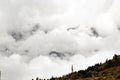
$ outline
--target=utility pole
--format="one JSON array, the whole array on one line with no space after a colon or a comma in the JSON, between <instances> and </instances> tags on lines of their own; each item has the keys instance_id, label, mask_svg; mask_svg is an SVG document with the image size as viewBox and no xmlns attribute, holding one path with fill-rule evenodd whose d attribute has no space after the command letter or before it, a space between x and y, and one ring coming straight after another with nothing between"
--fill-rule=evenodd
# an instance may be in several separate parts
<instances>
[{"instance_id":1,"label":"utility pole","mask_svg":"<svg viewBox=\"0 0 120 80\"><path fill-rule=\"evenodd\" d=\"M71 65L71 69L70 80L75 80L75 77L73 71L74 73L73 66L74 65Z\"/></svg>"},{"instance_id":2,"label":"utility pole","mask_svg":"<svg viewBox=\"0 0 120 80\"><path fill-rule=\"evenodd\" d=\"M1 80L1 70L0 72L0 80Z\"/></svg>"},{"instance_id":3,"label":"utility pole","mask_svg":"<svg viewBox=\"0 0 120 80\"><path fill-rule=\"evenodd\" d=\"M73 65L71 65L71 73L73 73Z\"/></svg>"}]
</instances>

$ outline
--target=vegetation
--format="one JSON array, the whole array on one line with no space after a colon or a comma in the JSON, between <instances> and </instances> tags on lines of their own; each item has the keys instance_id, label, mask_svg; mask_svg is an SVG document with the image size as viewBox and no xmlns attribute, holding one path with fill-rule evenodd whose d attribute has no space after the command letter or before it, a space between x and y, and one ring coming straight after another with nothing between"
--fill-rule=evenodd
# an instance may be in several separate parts
<instances>
[{"instance_id":1,"label":"vegetation","mask_svg":"<svg viewBox=\"0 0 120 80\"><path fill-rule=\"evenodd\" d=\"M47 80L120 80L120 55L115 55L114 54L113 59L108 60L107 59L105 63L100 63L96 64L93 66L88 67L86 70L82 70L78 71L65 75L64 75L61 77L53 77L50 79Z\"/></svg>"}]
</instances>

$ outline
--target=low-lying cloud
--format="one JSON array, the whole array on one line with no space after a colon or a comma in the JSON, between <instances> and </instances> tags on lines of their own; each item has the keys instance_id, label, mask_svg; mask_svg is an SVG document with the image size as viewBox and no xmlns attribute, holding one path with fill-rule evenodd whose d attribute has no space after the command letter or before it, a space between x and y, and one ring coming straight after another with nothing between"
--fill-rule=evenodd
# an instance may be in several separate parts
<instances>
[{"instance_id":1,"label":"low-lying cloud","mask_svg":"<svg viewBox=\"0 0 120 80\"><path fill-rule=\"evenodd\" d=\"M29 80L36 77L47 78L54 76L58 76L69 73L71 64L73 64L76 70L84 69L93 64L100 62L104 62L107 58L111 58L115 54L119 54L120 48L119 50L120 44L119 38L120 30L120 13L119 9L120 7L120 0L113 1L115 0L75 0L77 1L69 0L50 0L18 0L20 1L14 0L5 1L7 0L0 0L0 68L2 72L2 80Z\"/></svg>"}]
</instances>

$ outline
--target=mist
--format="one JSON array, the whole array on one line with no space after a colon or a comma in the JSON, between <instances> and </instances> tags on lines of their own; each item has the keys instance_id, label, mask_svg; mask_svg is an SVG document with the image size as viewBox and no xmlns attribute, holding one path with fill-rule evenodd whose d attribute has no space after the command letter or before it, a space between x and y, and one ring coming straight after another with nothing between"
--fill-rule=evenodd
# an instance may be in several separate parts
<instances>
[{"instance_id":1,"label":"mist","mask_svg":"<svg viewBox=\"0 0 120 80\"><path fill-rule=\"evenodd\" d=\"M82 69L86 69L87 67L96 63L104 62L107 59L111 59L114 54L119 54L120 48L120 35L119 37L120 31L120 9L119 11L120 5L120 0L74 0L76 1L70 0L14 0L0 0L0 69L2 73L2 80L30 80L36 77L45 78L49 78L53 76L61 76L71 72L70 69L71 65L74 65L74 70L76 71Z\"/></svg>"}]
</instances>

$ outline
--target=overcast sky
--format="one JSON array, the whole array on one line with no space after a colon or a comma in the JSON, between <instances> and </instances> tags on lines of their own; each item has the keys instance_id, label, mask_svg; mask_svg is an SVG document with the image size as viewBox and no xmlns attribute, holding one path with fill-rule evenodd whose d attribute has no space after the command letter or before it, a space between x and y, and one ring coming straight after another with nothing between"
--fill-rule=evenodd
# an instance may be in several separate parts
<instances>
[{"instance_id":1,"label":"overcast sky","mask_svg":"<svg viewBox=\"0 0 120 80\"><path fill-rule=\"evenodd\" d=\"M99 62L103 62L107 59L111 59L114 54L120 54L120 0L0 0L0 69L2 72L2 80L30 80L37 77L44 78L49 78L53 76L60 76L71 72L70 68L73 63L74 70L78 71L81 69L85 69L89 66Z\"/></svg>"}]
</instances>

